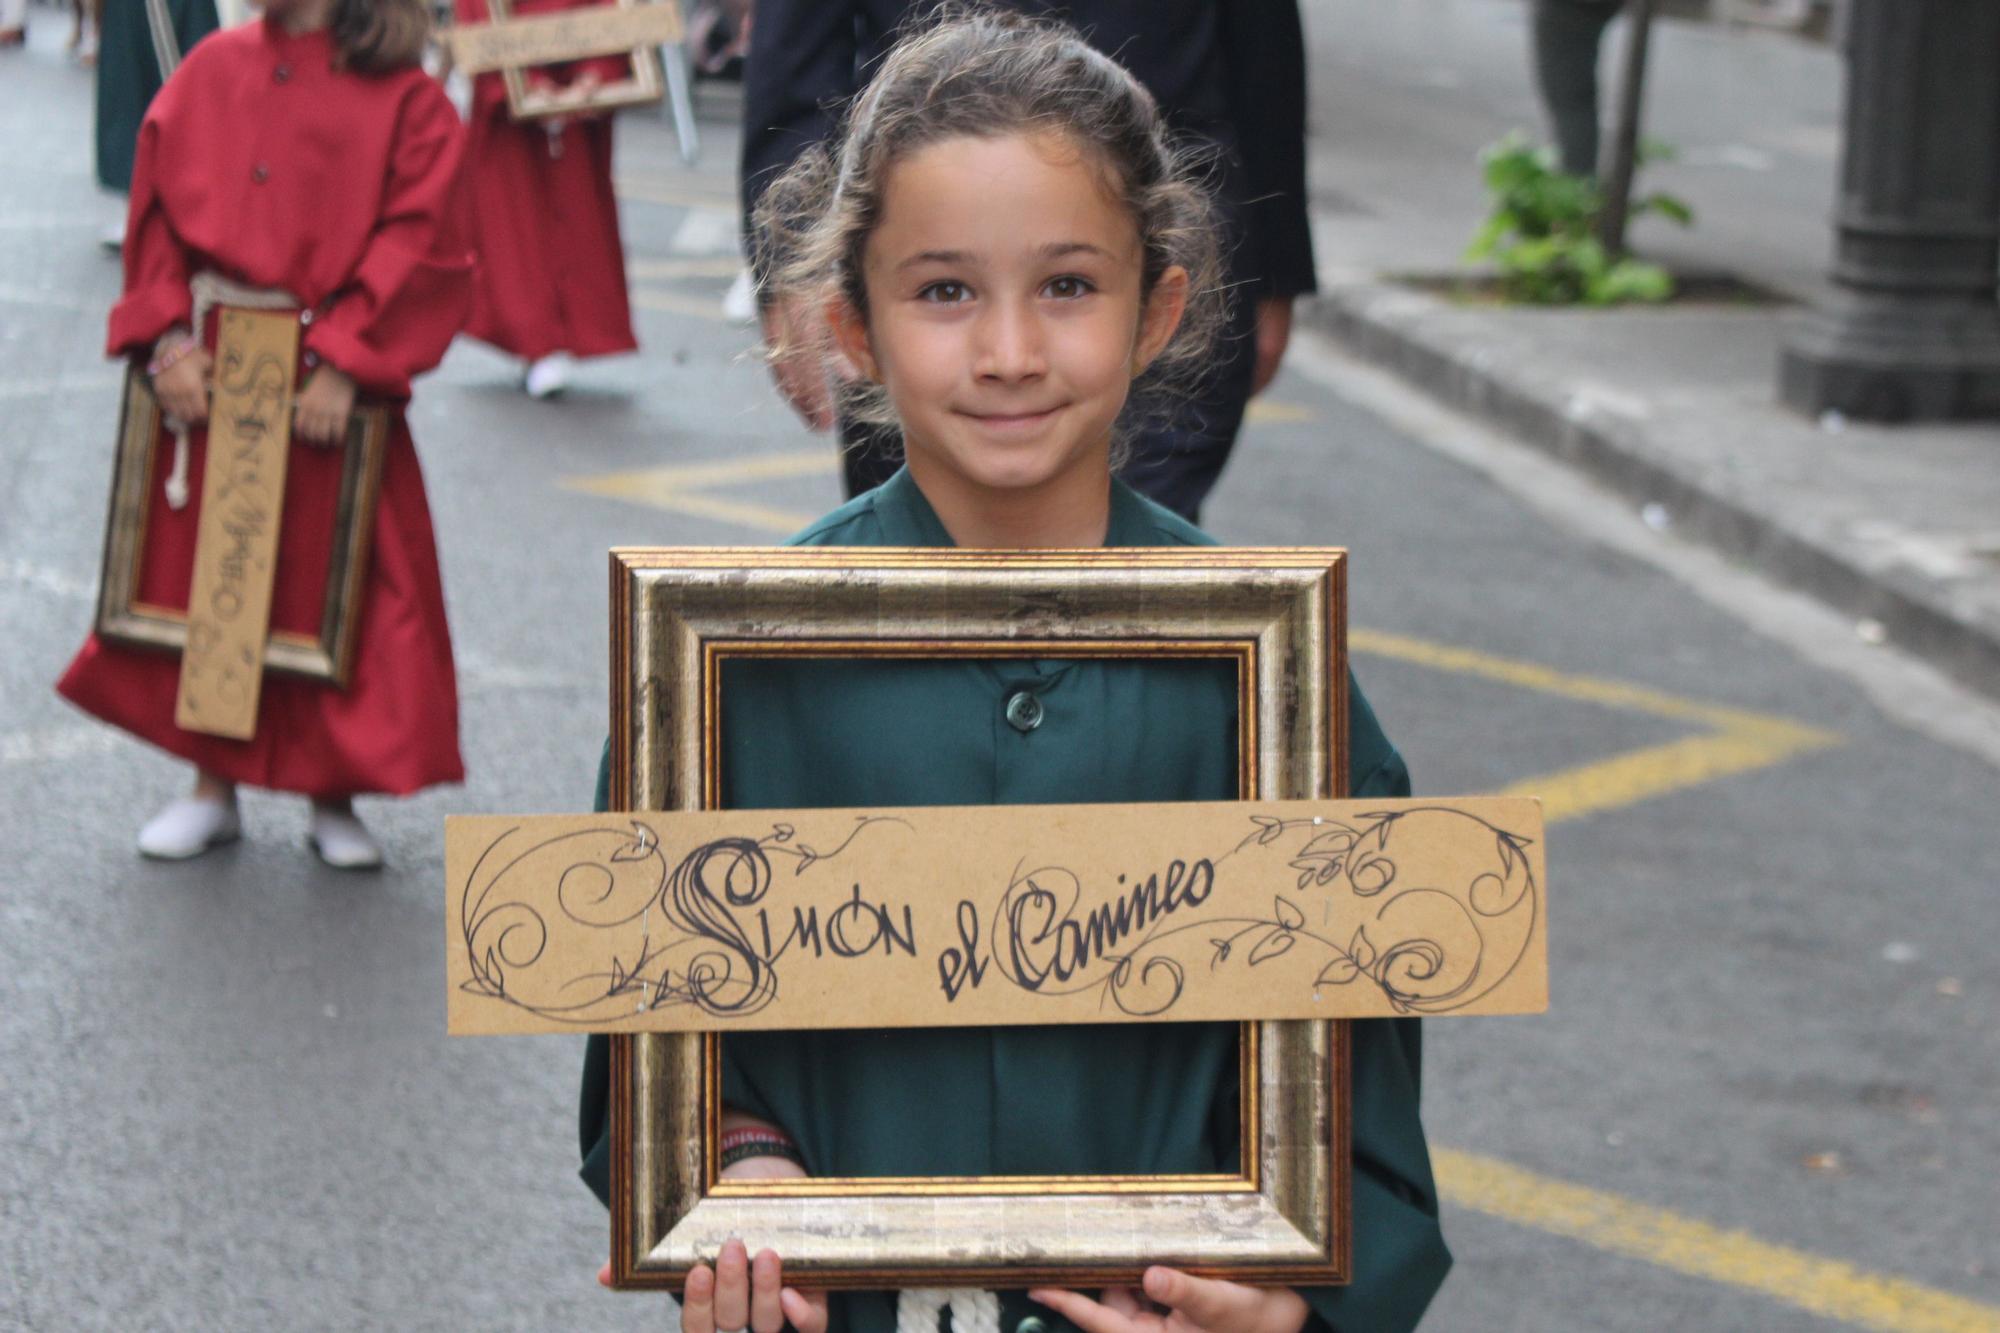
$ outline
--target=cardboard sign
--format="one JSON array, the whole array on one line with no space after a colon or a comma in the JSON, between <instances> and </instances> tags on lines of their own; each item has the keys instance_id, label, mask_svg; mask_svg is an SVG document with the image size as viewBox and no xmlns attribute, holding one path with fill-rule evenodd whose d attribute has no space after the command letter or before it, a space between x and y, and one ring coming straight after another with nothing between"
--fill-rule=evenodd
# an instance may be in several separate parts
<instances>
[{"instance_id":1,"label":"cardboard sign","mask_svg":"<svg viewBox=\"0 0 2000 1333\"><path fill-rule=\"evenodd\" d=\"M514 18L451 28L447 38L456 68L468 74L523 68L630 51L681 41L682 31L678 7L670 2L617 5Z\"/></svg>"},{"instance_id":2,"label":"cardboard sign","mask_svg":"<svg viewBox=\"0 0 2000 1333\"><path fill-rule=\"evenodd\" d=\"M183 729L246 740L255 734L283 501L299 328L295 313L224 309L220 315L202 494L175 721Z\"/></svg>"},{"instance_id":3,"label":"cardboard sign","mask_svg":"<svg viewBox=\"0 0 2000 1333\"><path fill-rule=\"evenodd\" d=\"M843 1028L1530 1013L1548 1004L1541 808L1532 798L1032 806L449 818L446 831L448 1028L458 1034Z\"/></svg>"}]
</instances>

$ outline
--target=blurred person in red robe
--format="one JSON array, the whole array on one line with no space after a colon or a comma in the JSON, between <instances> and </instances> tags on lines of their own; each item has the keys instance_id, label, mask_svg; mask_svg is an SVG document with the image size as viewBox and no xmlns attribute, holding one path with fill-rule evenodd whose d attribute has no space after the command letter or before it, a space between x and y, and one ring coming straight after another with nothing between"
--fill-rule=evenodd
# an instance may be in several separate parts
<instances>
[{"instance_id":1,"label":"blurred person in red robe","mask_svg":"<svg viewBox=\"0 0 2000 1333\"><path fill-rule=\"evenodd\" d=\"M611 117L581 109L582 99L595 88L628 77L628 58L611 56L530 69L525 76L531 87L565 94L580 105L576 113L529 121L513 120L500 73L475 76L469 120L465 229L479 262L468 334L522 359L524 386L533 397L546 398L567 388L574 359L635 351L612 170L613 140ZM511 10L518 16L590 7L599 0L515 0ZM455 0L460 23L489 22L486 0Z\"/></svg>"},{"instance_id":2,"label":"blurred person in red robe","mask_svg":"<svg viewBox=\"0 0 2000 1333\"><path fill-rule=\"evenodd\" d=\"M311 798L310 843L326 863L347 869L379 866L383 852L351 807L356 793L402 793L462 778L454 668L430 515L404 410L412 377L437 365L469 306L471 259L455 227L464 130L440 87L417 65L429 23L421 0L263 0L263 20L214 34L192 50L152 104L141 130L129 208L123 294L109 316L108 353L145 362L164 415L188 424L188 487L177 504L159 484L173 437L161 430L147 500L138 600L186 608L199 513L184 496L200 496L216 306L273 303L298 311L301 353L270 623L274 628L316 633L325 590L344 435L358 394L386 404L391 417L350 682L343 688L266 673L254 737L244 742L186 730L174 723L180 659L90 637L57 686L66 699L195 765L194 792L162 809L139 833L140 852L158 858L189 858L239 836L238 784L302 793Z\"/></svg>"}]
</instances>

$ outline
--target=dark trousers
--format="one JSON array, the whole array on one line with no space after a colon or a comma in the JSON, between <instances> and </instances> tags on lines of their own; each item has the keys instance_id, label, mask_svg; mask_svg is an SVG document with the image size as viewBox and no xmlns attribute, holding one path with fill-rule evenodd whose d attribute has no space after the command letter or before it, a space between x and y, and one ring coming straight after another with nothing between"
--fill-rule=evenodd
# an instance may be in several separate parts
<instances>
[{"instance_id":1,"label":"dark trousers","mask_svg":"<svg viewBox=\"0 0 2000 1333\"><path fill-rule=\"evenodd\" d=\"M1534 71L1541 96L1553 126L1562 171L1578 175L1597 175L1599 153L1599 99L1598 60L1603 33L1620 9L1622 0L1535 0L1532 30Z\"/></svg>"},{"instance_id":2,"label":"dark trousers","mask_svg":"<svg viewBox=\"0 0 2000 1333\"><path fill-rule=\"evenodd\" d=\"M1121 477L1140 493L1198 525L1200 509L1231 454L1247 405L1255 360L1255 301L1247 296L1233 302L1229 324L1207 373L1163 422L1134 432ZM887 480L902 463L901 433L843 420L840 425L844 488L850 498Z\"/></svg>"}]
</instances>

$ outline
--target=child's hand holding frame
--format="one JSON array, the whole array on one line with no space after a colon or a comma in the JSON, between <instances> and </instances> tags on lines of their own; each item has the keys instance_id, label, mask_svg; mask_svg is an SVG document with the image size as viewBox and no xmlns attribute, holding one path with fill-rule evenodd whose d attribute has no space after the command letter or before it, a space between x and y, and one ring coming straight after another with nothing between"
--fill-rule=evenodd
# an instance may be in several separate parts
<instances>
[{"instance_id":1,"label":"child's hand holding frame","mask_svg":"<svg viewBox=\"0 0 2000 1333\"><path fill-rule=\"evenodd\" d=\"M1222 1280L1197 1278L1167 1267L1155 1266L1145 1271L1142 1289L1116 1288L1104 1290L1099 1301L1074 1291L1040 1288L1029 1291L1030 1297L1063 1315L1086 1333L1300 1333L1310 1310L1298 1292L1288 1288L1254 1288Z\"/></svg>"}]
</instances>

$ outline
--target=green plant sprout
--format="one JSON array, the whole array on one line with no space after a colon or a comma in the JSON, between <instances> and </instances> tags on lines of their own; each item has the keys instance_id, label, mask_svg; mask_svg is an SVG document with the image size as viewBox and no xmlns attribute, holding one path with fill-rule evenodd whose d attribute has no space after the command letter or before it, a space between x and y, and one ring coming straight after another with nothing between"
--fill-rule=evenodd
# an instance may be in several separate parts
<instances>
[{"instance_id":1,"label":"green plant sprout","mask_svg":"<svg viewBox=\"0 0 2000 1333\"><path fill-rule=\"evenodd\" d=\"M1494 208L1463 255L1468 261L1490 259L1497 265L1501 295L1521 303L1605 306L1629 302L1659 303L1673 296L1673 278L1661 265L1609 253L1596 237L1598 220L1606 205L1606 194L1594 178L1559 171L1552 150L1536 147L1516 132L1485 150L1481 157L1484 177ZM1657 214L1685 227L1693 222L1693 211L1680 199L1658 192L1633 200L1630 217ZM1659 160L1672 155L1667 146L1651 141L1641 148L1640 162Z\"/></svg>"}]
</instances>

